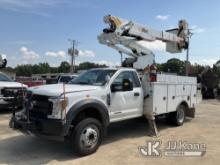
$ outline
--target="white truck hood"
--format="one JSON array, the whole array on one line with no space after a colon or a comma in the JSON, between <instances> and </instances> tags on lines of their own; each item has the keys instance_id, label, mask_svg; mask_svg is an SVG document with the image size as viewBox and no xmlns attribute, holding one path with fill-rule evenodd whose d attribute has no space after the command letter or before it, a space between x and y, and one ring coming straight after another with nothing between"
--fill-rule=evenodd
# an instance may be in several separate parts
<instances>
[{"instance_id":1,"label":"white truck hood","mask_svg":"<svg viewBox=\"0 0 220 165\"><path fill-rule=\"evenodd\" d=\"M27 88L27 85L22 84L17 82L12 82L0 81L0 88L2 88L7 87L5 88L9 87L7 88L13 87L11 88L15 87L18 88L16 87L21 87L25 88L23 87Z\"/></svg>"},{"instance_id":2,"label":"white truck hood","mask_svg":"<svg viewBox=\"0 0 220 165\"><path fill-rule=\"evenodd\" d=\"M63 92L64 94L64 88L63 84L55 84L51 85L44 85L36 87L32 87L28 89L29 91L33 92L33 94L43 95L48 96L58 96L62 94ZM85 91L89 91L94 90L98 88L98 86L84 85L80 85L66 84L65 87L65 92L67 93L80 92Z\"/></svg>"}]
</instances>

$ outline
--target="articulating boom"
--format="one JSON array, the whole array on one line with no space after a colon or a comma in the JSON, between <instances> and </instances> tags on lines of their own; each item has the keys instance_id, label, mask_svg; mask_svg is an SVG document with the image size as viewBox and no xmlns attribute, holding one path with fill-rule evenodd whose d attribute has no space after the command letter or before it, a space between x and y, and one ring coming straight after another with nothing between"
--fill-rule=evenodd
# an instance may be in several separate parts
<instances>
[{"instance_id":1,"label":"articulating boom","mask_svg":"<svg viewBox=\"0 0 220 165\"><path fill-rule=\"evenodd\" d=\"M184 20L179 20L179 27L176 29L167 30L166 32L162 31L155 30L151 28L120 18L115 16L108 15L103 18L105 23L109 24L109 27L103 30L103 33L98 36L98 39L100 43L108 46L115 49L121 53L124 53L136 59L143 56L148 55L154 54L147 48L147 44L142 42L150 42L158 40L162 41L166 43L166 51L172 53L180 53L184 49L188 49L189 34L188 33L188 23Z\"/></svg>"}]
</instances>

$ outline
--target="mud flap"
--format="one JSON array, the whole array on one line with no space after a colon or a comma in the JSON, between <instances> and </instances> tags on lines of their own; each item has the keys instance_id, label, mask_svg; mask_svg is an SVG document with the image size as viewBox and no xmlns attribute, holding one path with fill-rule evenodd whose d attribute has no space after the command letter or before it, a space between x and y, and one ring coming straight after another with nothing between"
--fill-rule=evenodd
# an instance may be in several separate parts
<instances>
[{"instance_id":1,"label":"mud flap","mask_svg":"<svg viewBox=\"0 0 220 165\"><path fill-rule=\"evenodd\" d=\"M186 110L186 117L195 118L195 108L189 108L187 109Z\"/></svg>"}]
</instances>

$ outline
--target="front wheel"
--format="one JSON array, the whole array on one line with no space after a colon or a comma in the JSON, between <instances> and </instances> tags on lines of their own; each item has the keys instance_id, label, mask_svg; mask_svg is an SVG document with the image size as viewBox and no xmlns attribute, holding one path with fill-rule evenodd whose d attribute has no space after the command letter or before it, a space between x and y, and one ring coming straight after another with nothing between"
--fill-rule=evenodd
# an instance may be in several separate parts
<instances>
[{"instance_id":1,"label":"front wheel","mask_svg":"<svg viewBox=\"0 0 220 165\"><path fill-rule=\"evenodd\" d=\"M73 131L70 139L72 144L73 149L80 155L84 156L95 152L98 148L101 143L102 139L102 135L103 133L101 123L97 120L93 118L87 118L78 123Z\"/></svg>"}]
</instances>

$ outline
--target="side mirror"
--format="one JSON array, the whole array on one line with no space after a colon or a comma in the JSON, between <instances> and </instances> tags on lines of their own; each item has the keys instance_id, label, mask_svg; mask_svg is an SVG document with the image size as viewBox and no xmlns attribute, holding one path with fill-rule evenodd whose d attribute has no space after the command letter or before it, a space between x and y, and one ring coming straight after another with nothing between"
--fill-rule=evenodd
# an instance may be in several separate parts
<instances>
[{"instance_id":1,"label":"side mirror","mask_svg":"<svg viewBox=\"0 0 220 165\"><path fill-rule=\"evenodd\" d=\"M128 79L123 79L122 86L123 91L132 91L133 89L133 83Z\"/></svg>"},{"instance_id":2,"label":"side mirror","mask_svg":"<svg viewBox=\"0 0 220 165\"><path fill-rule=\"evenodd\" d=\"M107 84L110 80L112 78L108 75L106 75L105 80Z\"/></svg>"}]
</instances>

